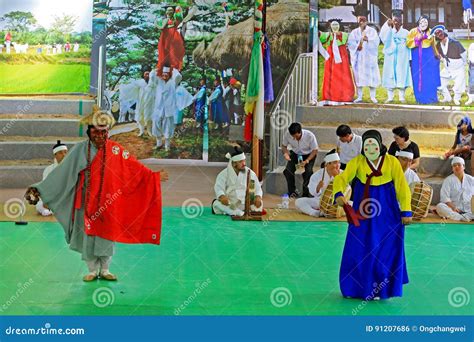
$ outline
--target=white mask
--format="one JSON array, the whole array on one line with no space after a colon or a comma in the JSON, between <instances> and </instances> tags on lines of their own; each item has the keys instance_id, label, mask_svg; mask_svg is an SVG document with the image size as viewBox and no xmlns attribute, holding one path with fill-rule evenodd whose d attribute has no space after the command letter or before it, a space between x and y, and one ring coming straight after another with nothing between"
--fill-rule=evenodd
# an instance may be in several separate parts
<instances>
[{"instance_id":1,"label":"white mask","mask_svg":"<svg viewBox=\"0 0 474 342\"><path fill-rule=\"evenodd\" d=\"M422 18L419 23L419 27L421 31L426 31L428 28L428 20L424 18Z\"/></svg>"},{"instance_id":2,"label":"white mask","mask_svg":"<svg viewBox=\"0 0 474 342\"><path fill-rule=\"evenodd\" d=\"M380 148L379 144L377 140L373 138L369 138L365 140L363 145L364 153L367 158L368 159L373 162L374 161L380 156Z\"/></svg>"},{"instance_id":3,"label":"white mask","mask_svg":"<svg viewBox=\"0 0 474 342\"><path fill-rule=\"evenodd\" d=\"M332 32L338 32L340 28L340 26L339 22L335 21L332 21L330 25Z\"/></svg>"}]
</instances>

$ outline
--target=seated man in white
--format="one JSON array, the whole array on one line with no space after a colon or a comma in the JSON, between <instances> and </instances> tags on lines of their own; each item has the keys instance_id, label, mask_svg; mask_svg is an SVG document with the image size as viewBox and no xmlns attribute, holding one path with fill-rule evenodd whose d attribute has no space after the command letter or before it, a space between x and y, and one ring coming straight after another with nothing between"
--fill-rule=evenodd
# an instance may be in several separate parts
<instances>
[{"instance_id":1,"label":"seated man in white","mask_svg":"<svg viewBox=\"0 0 474 342\"><path fill-rule=\"evenodd\" d=\"M250 169L250 184L249 188L254 190L250 191L251 203L250 209L253 211L262 211L263 207L262 197L263 192L257 176L253 171L246 166L245 154L236 147L232 154L227 153L226 157L229 161L227 168L220 172L217 177L214 189L216 197L212 204L212 210L213 214L222 215L242 216L244 214L247 183L247 174Z\"/></svg>"},{"instance_id":2,"label":"seated man in white","mask_svg":"<svg viewBox=\"0 0 474 342\"><path fill-rule=\"evenodd\" d=\"M63 160L67 153L68 149L66 145L61 143L61 141L57 139L57 144L53 146L54 163L45 168L42 178L43 180L51 173L53 169L59 165L59 163ZM53 213L47 208L46 208L43 203L40 199L36 205L37 212L43 216L49 216Z\"/></svg>"},{"instance_id":3,"label":"seated man in white","mask_svg":"<svg viewBox=\"0 0 474 342\"><path fill-rule=\"evenodd\" d=\"M320 216L320 204L321 198L329 183L333 180L335 176L343 172L340 168L340 159L338 154L335 150L331 150L324 158L324 166L311 176L308 187L308 189L313 198L300 198L295 200L295 205L298 210L308 215L318 217Z\"/></svg>"},{"instance_id":4,"label":"seated man in white","mask_svg":"<svg viewBox=\"0 0 474 342\"><path fill-rule=\"evenodd\" d=\"M399 161L401 165L404 172L405 177L409 186L413 183L418 182L420 182L420 179L416 172L412 169L410 167L413 161L414 155L412 152L404 151L397 151L395 154Z\"/></svg>"},{"instance_id":5,"label":"seated man in white","mask_svg":"<svg viewBox=\"0 0 474 342\"><path fill-rule=\"evenodd\" d=\"M464 158L458 157L454 157L451 162L453 173L444 180L442 186L440 194L440 203L435 207L439 216L453 220L469 222L474 218L471 206L472 197L474 196L474 177L464 173L465 163Z\"/></svg>"}]
</instances>

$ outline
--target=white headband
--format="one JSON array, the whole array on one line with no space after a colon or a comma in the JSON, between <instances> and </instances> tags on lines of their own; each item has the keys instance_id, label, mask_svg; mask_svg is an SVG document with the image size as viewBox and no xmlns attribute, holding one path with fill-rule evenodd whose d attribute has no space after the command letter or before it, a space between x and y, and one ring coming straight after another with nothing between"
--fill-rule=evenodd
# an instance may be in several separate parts
<instances>
[{"instance_id":1,"label":"white headband","mask_svg":"<svg viewBox=\"0 0 474 342\"><path fill-rule=\"evenodd\" d=\"M65 150L67 151L68 149L66 145L61 145L53 149L53 154L57 154L55 153Z\"/></svg>"},{"instance_id":2,"label":"white headband","mask_svg":"<svg viewBox=\"0 0 474 342\"><path fill-rule=\"evenodd\" d=\"M170 72L170 68L168 67L163 67L162 72L166 73Z\"/></svg>"},{"instance_id":3,"label":"white headband","mask_svg":"<svg viewBox=\"0 0 474 342\"><path fill-rule=\"evenodd\" d=\"M457 163L459 163L463 165L464 167L465 163L465 162L463 158L459 157L453 157L451 163L451 165L453 165Z\"/></svg>"},{"instance_id":4,"label":"white headband","mask_svg":"<svg viewBox=\"0 0 474 342\"><path fill-rule=\"evenodd\" d=\"M338 153L333 153L326 155L324 158L324 162L327 163L335 161L340 161L340 159Z\"/></svg>"},{"instance_id":5,"label":"white headband","mask_svg":"<svg viewBox=\"0 0 474 342\"><path fill-rule=\"evenodd\" d=\"M408 158L412 160L414 159L414 154L412 152L404 151L397 151L395 155L395 156L404 157Z\"/></svg>"},{"instance_id":6,"label":"white headband","mask_svg":"<svg viewBox=\"0 0 474 342\"><path fill-rule=\"evenodd\" d=\"M241 161L246 159L245 154L242 152L243 153L233 156L232 157L230 153L227 153L225 157L231 161L233 162L236 161Z\"/></svg>"}]
</instances>

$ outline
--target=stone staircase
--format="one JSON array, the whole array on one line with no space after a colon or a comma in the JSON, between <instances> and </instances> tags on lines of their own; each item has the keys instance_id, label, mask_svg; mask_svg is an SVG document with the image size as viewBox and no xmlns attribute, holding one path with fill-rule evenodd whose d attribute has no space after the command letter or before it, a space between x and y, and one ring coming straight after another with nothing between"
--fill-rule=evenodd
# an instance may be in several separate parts
<instances>
[{"instance_id":1,"label":"stone staircase","mask_svg":"<svg viewBox=\"0 0 474 342\"><path fill-rule=\"evenodd\" d=\"M25 187L41 179L45 166L52 163L52 148L58 139L72 147L75 143L84 139L78 122L81 116L90 114L95 102L92 97L86 96L56 96L0 97L0 188L18 188Z\"/></svg>"},{"instance_id":2,"label":"stone staircase","mask_svg":"<svg viewBox=\"0 0 474 342\"><path fill-rule=\"evenodd\" d=\"M421 158L419 171L420 177L434 188L433 203L438 203L440 187L444 178L451 173L450 162L442 159L443 154L452 146L457 124L462 116L469 115L474 120L474 112L462 110L448 110L437 107L420 109L396 106L384 105L375 107L362 105L358 106L330 107L319 107L308 105L306 106L298 106L296 110L296 121L302 123L303 127L311 131L316 135L320 149L315 165L315 171L319 168L326 152L336 147L337 136L335 132L338 125L342 123L348 124L356 134L362 135L367 129L376 129L381 132L384 144L388 147L393 140L392 128L401 125L407 126L410 131L410 139L416 142L420 147ZM280 195L287 192L287 187L283 172L286 163L280 152L278 168L267 173L264 182L264 190L268 193ZM301 188L302 176L296 175L297 188ZM465 170L470 173L470 166Z\"/></svg>"}]
</instances>

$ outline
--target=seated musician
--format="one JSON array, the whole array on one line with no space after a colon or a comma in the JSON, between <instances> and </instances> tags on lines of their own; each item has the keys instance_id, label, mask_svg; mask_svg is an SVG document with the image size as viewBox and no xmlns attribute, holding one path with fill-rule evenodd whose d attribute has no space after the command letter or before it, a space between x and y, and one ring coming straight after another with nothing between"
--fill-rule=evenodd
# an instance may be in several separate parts
<instances>
[{"instance_id":1,"label":"seated musician","mask_svg":"<svg viewBox=\"0 0 474 342\"><path fill-rule=\"evenodd\" d=\"M405 177L409 186L413 183L416 182L420 182L420 179L416 172L409 166L411 166L413 161L414 155L412 152L406 151L397 151L395 155L398 159L401 165L404 172Z\"/></svg>"},{"instance_id":2,"label":"seated musician","mask_svg":"<svg viewBox=\"0 0 474 342\"><path fill-rule=\"evenodd\" d=\"M321 198L329 183L333 180L335 176L343 172L340 168L341 165L339 156L335 149L333 149L326 154L322 168L311 176L308 187L310 194L315 197L309 198L307 197L296 199L295 204L296 208L303 213L311 216L320 217L320 206Z\"/></svg>"},{"instance_id":3,"label":"seated musician","mask_svg":"<svg viewBox=\"0 0 474 342\"><path fill-rule=\"evenodd\" d=\"M250 207L251 211L262 211L263 207L262 197L263 192L257 176L250 168L246 167L246 163L245 154L239 148L235 147L235 151L231 154L227 153L226 157L229 161L227 168L222 171L218 174L214 188L216 197L212 204L212 210L213 214L221 215L244 216L245 201L247 186L247 176L250 171L250 179L249 184L251 203Z\"/></svg>"}]
</instances>

